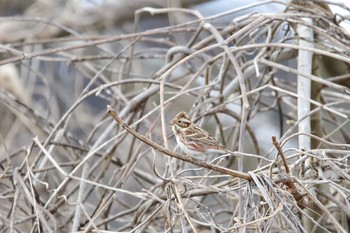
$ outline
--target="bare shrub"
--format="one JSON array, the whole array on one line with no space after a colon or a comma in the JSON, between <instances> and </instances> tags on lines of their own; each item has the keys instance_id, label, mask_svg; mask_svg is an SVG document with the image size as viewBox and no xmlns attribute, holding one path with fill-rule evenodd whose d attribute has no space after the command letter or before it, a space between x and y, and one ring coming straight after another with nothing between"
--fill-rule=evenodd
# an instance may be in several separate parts
<instances>
[{"instance_id":1,"label":"bare shrub","mask_svg":"<svg viewBox=\"0 0 350 233\"><path fill-rule=\"evenodd\" d=\"M104 32L101 36L97 32L112 26L115 22L96 23L78 31L79 22L73 20L51 21L46 18L35 18L27 12L23 17L2 18L3 23L34 27L29 39L23 28L12 38L10 33L0 35L2 52L1 67L10 66L18 70L0 77L1 123L1 230L15 232L238 232L350 232L349 190L350 106L349 71L350 57L349 34L340 24L349 24L349 9L340 4L335 5L348 12L343 15L334 15L324 1L265 1L234 8L218 14L205 17L196 10L173 7L156 8L146 7L136 10L133 29ZM204 128L234 152L233 155L209 155L205 160L199 160L178 150L168 122L179 110L188 112L196 124ZM145 21L156 18L166 25L146 29ZM259 6L278 6L283 10L264 13ZM93 19L93 15L85 16L84 20Z\"/></svg>"}]
</instances>

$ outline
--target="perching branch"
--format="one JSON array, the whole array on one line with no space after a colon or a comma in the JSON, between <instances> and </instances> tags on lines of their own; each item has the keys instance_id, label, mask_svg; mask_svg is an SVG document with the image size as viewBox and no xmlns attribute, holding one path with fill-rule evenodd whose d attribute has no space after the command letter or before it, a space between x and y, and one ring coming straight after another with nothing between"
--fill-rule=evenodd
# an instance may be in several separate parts
<instances>
[{"instance_id":1,"label":"perching branch","mask_svg":"<svg viewBox=\"0 0 350 233\"><path fill-rule=\"evenodd\" d=\"M215 171L235 177L247 180L247 181L251 181L253 179L246 173L237 171L229 169L219 166L207 163L203 161L194 158L190 156L186 156L175 153L158 144L155 143L146 137L140 134L133 129L127 124L122 121L117 114L112 108L110 105L107 105L107 110L108 114L110 114L118 124L131 134L143 142L149 145L160 152L167 155L181 160L186 162L191 163L204 168Z\"/></svg>"}]
</instances>

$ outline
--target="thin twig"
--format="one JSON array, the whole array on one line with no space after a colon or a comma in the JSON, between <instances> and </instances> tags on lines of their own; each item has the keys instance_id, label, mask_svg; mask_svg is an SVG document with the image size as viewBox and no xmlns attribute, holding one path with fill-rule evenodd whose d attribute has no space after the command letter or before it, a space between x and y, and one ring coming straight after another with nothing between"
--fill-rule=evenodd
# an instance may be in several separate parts
<instances>
[{"instance_id":1,"label":"thin twig","mask_svg":"<svg viewBox=\"0 0 350 233\"><path fill-rule=\"evenodd\" d=\"M286 173L289 174L290 172L286 158L283 151L278 142L279 141L277 141L275 136L272 136L272 142L273 144L277 150L279 155L281 156L282 162L285 168Z\"/></svg>"}]
</instances>

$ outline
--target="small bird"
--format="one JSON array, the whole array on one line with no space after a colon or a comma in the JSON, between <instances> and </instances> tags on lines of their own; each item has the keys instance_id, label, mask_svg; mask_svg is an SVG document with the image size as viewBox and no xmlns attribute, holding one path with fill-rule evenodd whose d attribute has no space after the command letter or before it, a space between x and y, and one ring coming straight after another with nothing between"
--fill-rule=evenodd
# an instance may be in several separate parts
<instances>
[{"instance_id":1,"label":"small bird","mask_svg":"<svg viewBox=\"0 0 350 233\"><path fill-rule=\"evenodd\" d=\"M211 153L228 153L233 154L233 152L229 151L226 147L213 137L209 133L203 129L194 124L189 117L185 112L180 112L169 122L172 126L172 130L176 138L177 143L182 151L189 155L201 155Z\"/></svg>"}]
</instances>

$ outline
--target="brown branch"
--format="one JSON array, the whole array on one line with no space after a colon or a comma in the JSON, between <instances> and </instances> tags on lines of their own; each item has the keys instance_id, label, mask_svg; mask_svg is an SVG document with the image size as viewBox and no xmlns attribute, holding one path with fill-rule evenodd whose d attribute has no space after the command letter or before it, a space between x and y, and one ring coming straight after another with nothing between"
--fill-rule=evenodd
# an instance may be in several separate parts
<instances>
[{"instance_id":1,"label":"brown branch","mask_svg":"<svg viewBox=\"0 0 350 233\"><path fill-rule=\"evenodd\" d=\"M287 178L283 178L275 181L276 185L277 184L281 182L287 187L287 191L291 194L301 209L308 208L312 208L312 206L313 202L308 199L303 198L308 195L306 194L302 194L298 189L294 182L294 178L289 177Z\"/></svg>"},{"instance_id":2,"label":"brown branch","mask_svg":"<svg viewBox=\"0 0 350 233\"><path fill-rule=\"evenodd\" d=\"M143 142L147 144L162 153L167 155L195 165L225 174L229 175L233 177L236 177L247 180L247 181L251 181L253 179L246 173L245 173L233 170L223 167L215 165L210 164L200 160L194 158L190 156L186 156L175 153L169 150L162 146L155 143L146 137L140 134L133 129L127 124L122 121L117 114L112 108L110 105L107 105L107 110L108 114L110 114L118 124L131 134Z\"/></svg>"},{"instance_id":3,"label":"brown branch","mask_svg":"<svg viewBox=\"0 0 350 233\"><path fill-rule=\"evenodd\" d=\"M277 149L278 153L281 157L283 164L285 168L286 173L289 174L290 172L287 161L284 154L282 149L277 141L275 136L272 136L272 142L276 149Z\"/></svg>"},{"instance_id":4,"label":"brown branch","mask_svg":"<svg viewBox=\"0 0 350 233\"><path fill-rule=\"evenodd\" d=\"M275 136L272 136L272 142L275 147L277 150L279 155L281 156L282 162L285 168L285 170L288 176L287 178L284 178L280 180L277 180L276 183L278 183L282 181L288 188L287 192L291 193L291 194L298 204L299 207L303 209L310 206L310 203L306 202L308 201L304 199L305 194L304 196L298 189L294 183L293 178L289 177L290 172L287 161L284 154L282 149Z\"/></svg>"}]
</instances>

